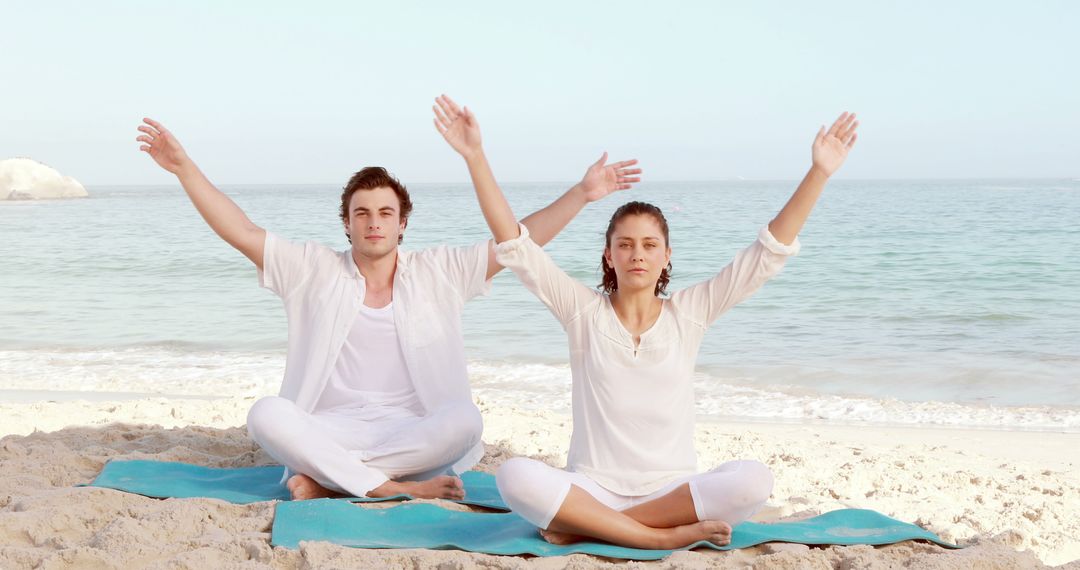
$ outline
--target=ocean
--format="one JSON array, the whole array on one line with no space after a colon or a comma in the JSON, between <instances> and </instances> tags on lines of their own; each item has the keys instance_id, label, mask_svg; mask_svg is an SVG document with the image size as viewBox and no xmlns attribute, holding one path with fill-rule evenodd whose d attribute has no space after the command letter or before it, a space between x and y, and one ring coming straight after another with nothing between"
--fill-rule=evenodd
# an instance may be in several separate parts
<instances>
[{"instance_id":1,"label":"ocean","mask_svg":"<svg viewBox=\"0 0 1080 570\"><path fill-rule=\"evenodd\" d=\"M837 181L830 183L801 234L802 252L789 260L782 273L715 323L702 345L695 379L700 419L1080 431L1080 180ZM212 234L179 186L89 188L89 199L0 203L0 392L37 390L147 393L207 397L274 393L283 373L286 327L282 304L271 292L258 288L254 265ZM606 223L615 208L631 199L660 205L670 222L674 269L671 292L718 272L780 209L797 186L795 181L723 181L719 182L649 182L590 205L546 248L563 269L586 284L596 285ZM474 394L486 404L569 411L570 384L567 341L559 324L508 270L496 276L492 293L466 305L465 338ZM337 216L340 186L222 186L258 225L292 240L316 240L341 250L348 247ZM405 248L468 244L489 237L470 185L461 184L411 184L415 208L406 233ZM571 184L505 184L510 203L520 218L552 201Z\"/></svg>"}]
</instances>

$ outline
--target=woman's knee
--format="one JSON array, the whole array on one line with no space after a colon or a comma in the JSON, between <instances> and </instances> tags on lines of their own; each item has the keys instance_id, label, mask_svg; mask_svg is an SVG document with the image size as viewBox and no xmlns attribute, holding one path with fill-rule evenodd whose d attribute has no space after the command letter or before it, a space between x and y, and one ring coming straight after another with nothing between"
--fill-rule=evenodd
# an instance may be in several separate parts
<instances>
[{"instance_id":1,"label":"woman's knee","mask_svg":"<svg viewBox=\"0 0 1080 570\"><path fill-rule=\"evenodd\" d=\"M502 498L512 511L531 523L541 528L546 528L557 511L560 503L570 485L565 477L566 473L535 460L519 457L506 460L496 472L496 484Z\"/></svg>"},{"instance_id":2,"label":"woman's knee","mask_svg":"<svg viewBox=\"0 0 1080 570\"><path fill-rule=\"evenodd\" d=\"M535 460L522 457L514 457L503 463L496 471L496 485L503 499L509 503L536 492L539 473L545 465Z\"/></svg>"},{"instance_id":3,"label":"woman's knee","mask_svg":"<svg viewBox=\"0 0 1080 570\"><path fill-rule=\"evenodd\" d=\"M751 516L767 502L772 492L774 479L771 470L763 463L751 460L727 462L714 470L696 478L691 481L691 488L699 518L724 520L734 524Z\"/></svg>"},{"instance_id":4,"label":"woman's knee","mask_svg":"<svg viewBox=\"0 0 1080 570\"><path fill-rule=\"evenodd\" d=\"M744 460L740 469L740 473L744 476L743 480L745 485L747 502L753 504L763 504L767 502L772 493L774 485L774 477L773 473L769 467L763 463L753 460Z\"/></svg>"}]
</instances>

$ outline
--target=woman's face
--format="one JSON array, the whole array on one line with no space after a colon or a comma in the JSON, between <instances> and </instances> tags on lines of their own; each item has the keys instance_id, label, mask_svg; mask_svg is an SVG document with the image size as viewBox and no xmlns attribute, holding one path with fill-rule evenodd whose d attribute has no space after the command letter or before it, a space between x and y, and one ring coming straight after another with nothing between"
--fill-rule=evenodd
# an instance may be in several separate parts
<instances>
[{"instance_id":1,"label":"woman's face","mask_svg":"<svg viewBox=\"0 0 1080 570\"><path fill-rule=\"evenodd\" d=\"M663 269L667 267L671 256L671 250L667 245L660 225L654 215L628 215L617 222L611 238L610 246L606 248L604 253L606 261L615 271L619 291L628 293L642 289L654 290Z\"/></svg>"}]
</instances>

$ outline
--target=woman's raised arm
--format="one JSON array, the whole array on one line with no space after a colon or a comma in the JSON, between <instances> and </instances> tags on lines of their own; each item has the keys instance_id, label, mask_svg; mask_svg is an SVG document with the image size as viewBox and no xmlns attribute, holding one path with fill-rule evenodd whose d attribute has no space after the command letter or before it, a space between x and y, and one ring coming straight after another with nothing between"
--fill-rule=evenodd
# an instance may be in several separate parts
<instances>
[{"instance_id":1,"label":"woman's raised arm","mask_svg":"<svg viewBox=\"0 0 1080 570\"><path fill-rule=\"evenodd\" d=\"M769 224L769 230L777 240L786 245L790 245L801 230L829 178L843 163L857 139L856 130L859 124L854 113L844 112L833 124L827 132L823 125L815 138L812 148L812 166L789 201Z\"/></svg>"}]
</instances>

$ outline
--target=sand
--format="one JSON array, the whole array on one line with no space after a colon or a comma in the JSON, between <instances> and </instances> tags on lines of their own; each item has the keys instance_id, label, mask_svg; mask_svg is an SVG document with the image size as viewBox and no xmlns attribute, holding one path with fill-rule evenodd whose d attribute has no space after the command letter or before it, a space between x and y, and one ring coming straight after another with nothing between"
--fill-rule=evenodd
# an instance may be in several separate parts
<instances>
[{"instance_id":1,"label":"sand","mask_svg":"<svg viewBox=\"0 0 1080 570\"><path fill-rule=\"evenodd\" d=\"M797 519L839 508L870 508L915 523L968 548L952 551L917 541L882 547L867 546L814 548L798 545L771 544L732 552L683 552L658 562L628 563L581 555L551 558L502 557L453 551L351 549L323 543L304 543L298 551L269 546L273 502L239 506L208 499L157 500L111 490L73 487L90 481L110 458L154 458L222 467L273 463L247 438L243 420L254 398L185 399L114 395L82 399L66 394L45 402L7 399L0 407L0 568L358 568L601 568L1039 568L1056 565L1080 568L1080 434L725 422L699 423L697 437L702 468L734 458L756 458L769 464L777 475L773 496L757 520ZM555 413L487 408L481 401L488 452L479 469L492 471L509 456L526 455L561 466L569 439L570 418Z\"/></svg>"}]
</instances>

